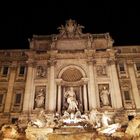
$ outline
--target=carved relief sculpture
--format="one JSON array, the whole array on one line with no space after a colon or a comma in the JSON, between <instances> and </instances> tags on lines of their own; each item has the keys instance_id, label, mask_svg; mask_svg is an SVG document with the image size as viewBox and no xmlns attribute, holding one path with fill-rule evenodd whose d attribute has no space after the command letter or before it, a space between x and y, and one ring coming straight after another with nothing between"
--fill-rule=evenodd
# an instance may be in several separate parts
<instances>
[{"instance_id":1,"label":"carved relief sculpture","mask_svg":"<svg viewBox=\"0 0 140 140\"><path fill-rule=\"evenodd\" d=\"M97 75L99 76L103 76L107 75L106 70L106 66L102 65L98 65L96 71L97 69Z\"/></svg>"},{"instance_id":2,"label":"carved relief sculpture","mask_svg":"<svg viewBox=\"0 0 140 140\"><path fill-rule=\"evenodd\" d=\"M42 66L38 66L37 69L37 73L36 74L38 78L45 77L46 77L46 69Z\"/></svg>"}]
</instances>

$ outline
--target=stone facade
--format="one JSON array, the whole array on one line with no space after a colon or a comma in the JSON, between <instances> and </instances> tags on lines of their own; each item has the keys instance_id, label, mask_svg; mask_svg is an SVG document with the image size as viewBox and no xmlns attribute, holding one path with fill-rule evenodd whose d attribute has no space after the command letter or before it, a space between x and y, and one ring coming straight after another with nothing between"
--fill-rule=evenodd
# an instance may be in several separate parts
<instances>
[{"instance_id":1,"label":"stone facade","mask_svg":"<svg viewBox=\"0 0 140 140\"><path fill-rule=\"evenodd\" d=\"M20 116L28 119L35 116L42 108L48 113L53 113L57 112L63 114L67 107L67 103L64 94L69 87L73 87L76 95L76 99L78 103L78 107L81 113L89 112L93 109L97 109L100 111L108 110L112 113L121 112L118 116L118 119L122 120L126 117L140 113L140 46L113 46L113 40L109 34L110 33L98 34L82 33L83 26L79 25L75 21L70 19L71 20L66 21L66 25L58 28L60 32L59 34L44 36L46 35L33 35L32 39L29 39L30 49L23 50L0 50L0 112L1 124L10 122L14 123Z\"/></svg>"}]
</instances>

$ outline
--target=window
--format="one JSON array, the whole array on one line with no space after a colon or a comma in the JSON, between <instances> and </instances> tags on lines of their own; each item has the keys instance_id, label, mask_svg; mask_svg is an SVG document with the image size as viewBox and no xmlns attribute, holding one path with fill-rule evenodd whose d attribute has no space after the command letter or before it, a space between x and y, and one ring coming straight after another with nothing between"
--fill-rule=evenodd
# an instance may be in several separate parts
<instances>
[{"instance_id":1,"label":"window","mask_svg":"<svg viewBox=\"0 0 140 140\"><path fill-rule=\"evenodd\" d=\"M23 76L25 72L25 66L20 66L19 72L19 76Z\"/></svg>"},{"instance_id":2,"label":"window","mask_svg":"<svg viewBox=\"0 0 140 140\"><path fill-rule=\"evenodd\" d=\"M20 112L22 109L22 103L23 99L22 101L23 97L23 89L15 89L14 93L13 102L11 110L13 112Z\"/></svg>"},{"instance_id":3,"label":"window","mask_svg":"<svg viewBox=\"0 0 140 140\"><path fill-rule=\"evenodd\" d=\"M2 105L3 101L3 99L4 95L2 94L0 94L0 105Z\"/></svg>"},{"instance_id":4,"label":"window","mask_svg":"<svg viewBox=\"0 0 140 140\"><path fill-rule=\"evenodd\" d=\"M9 67L8 66L5 66L3 67L2 76L7 76Z\"/></svg>"},{"instance_id":5,"label":"window","mask_svg":"<svg viewBox=\"0 0 140 140\"><path fill-rule=\"evenodd\" d=\"M124 96L125 100L131 100L130 96L129 91L124 91Z\"/></svg>"},{"instance_id":6,"label":"window","mask_svg":"<svg viewBox=\"0 0 140 140\"><path fill-rule=\"evenodd\" d=\"M18 120L18 118L12 118L12 122L11 120L12 124L15 124Z\"/></svg>"},{"instance_id":7,"label":"window","mask_svg":"<svg viewBox=\"0 0 140 140\"><path fill-rule=\"evenodd\" d=\"M119 72L121 75L122 77L122 75L125 76L126 76L126 72L124 63L120 63L119 66Z\"/></svg>"},{"instance_id":8,"label":"window","mask_svg":"<svg viewBox=\"0 0 140 140\"><path fill-rule=\"evenodd\" d=\"M140 71L140 63L136 63L136 68L139 73Z\"/></svg>"},{"instance_id":9,"label":"window","mask_svg":"<svg viewBox=\"0 0 140 140\"><path fill-rule=\"evenodd\" d=\"M119 64L120 72L124 72L125 71L124 64L120 63L122 64Z\"/></svg>"},{"instance_id":10,"label":"window","mask_svg":"<svg viewBox=\"0 0 140 140\"><path fill-rule=\"evenodd\" d=\"M15 104L13 105L20 105L21 99L21 93L16 93L15 98Z\"/></svg>"}]
</instances>

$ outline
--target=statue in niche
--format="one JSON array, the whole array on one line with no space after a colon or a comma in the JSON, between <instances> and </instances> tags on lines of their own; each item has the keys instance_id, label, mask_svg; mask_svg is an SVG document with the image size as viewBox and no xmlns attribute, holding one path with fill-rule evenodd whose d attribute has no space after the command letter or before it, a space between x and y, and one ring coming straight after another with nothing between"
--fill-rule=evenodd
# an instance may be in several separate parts
<instances>
[{"instance_id":1,"label":"statue in niche","mask_svg":"<svg viewBox=\"0 0 140 140\"><path fill-rule=\"evenodd\" d=\"M35 98L35 108L44 108L45 104L45 92L43 88L42 88L36 93Z\"/></svg>"},{"instance_id":2,"label":"statue in niche","mask_svg":"<svg viewBox=\"0 0 140 140\"><path fill-rule=\"evenodd\" d=\"M109 106L110 105L109 94L110 94L107 88L105 87L107 86L103 86L103 88L100 93L100 95L101 101L103 106Z\"/></svg>"},{"instance_id":3,"label":"statue in niche","mask_svg":"<svg viewBox=\"0 0 140 140\"><path fill-rule=\"evenodd\" d=\"M45 77L46 75L46 70L42 67L44 66L38 66L37 69L37 77Z\"/></svg>"},{"instance_id":4,"label":"statue in niche","mask_svg":"<svg viewBox=\"0 0 140 140\"><path fill-rule=\"evenodd\" d=\"M69 113L78 111L79 110L78 107L78 101L76 99L76 95L73 89L73 87L69 87L71 88L69 89L64 93L64 97L67 98L68 108L67 110Z\"/></svg>"},{"instance_id":5,"label":"statue in niche","mask_svg":"<svg viewBox=\"0 0 140 140\"><path fill-rule=\"evenodd\" d=\"M97 75L100 76L106 75L106 67L103 65L104 66L100 65L98 66L97 67Z\"/></svg>"}]
</instances>

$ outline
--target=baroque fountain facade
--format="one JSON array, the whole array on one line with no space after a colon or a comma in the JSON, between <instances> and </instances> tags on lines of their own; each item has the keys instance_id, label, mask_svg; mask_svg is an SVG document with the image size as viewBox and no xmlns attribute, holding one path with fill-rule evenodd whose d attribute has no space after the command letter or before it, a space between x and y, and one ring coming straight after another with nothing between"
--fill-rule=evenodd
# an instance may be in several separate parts
<instances>
[{"instance_id":1,"label":"baroque fountain facade","mask_svg":"<svg viewBox=\"0 0 140 140\"><path fill-rule=\"evenodd\" d=\"M8 138L12 138L20 137L20 134L24 134L28 140L45 139L60 139L64 138L77 139L95 139L99 137L102 138L103 136L125 138L134 136L134 134L129 135L131 130L138 132L140 108L140 50L139 46L113 46L114 41L108 33L100 34L83 33L81 29L85 28L74 20L71 19L66 21L66 24L59 27L58 26L59 34L46 35L33 35L33 39L29 39L29 45L30 49L22 50L14 50L0 51L1 72L0 79L0 103L1 133L2 137ZM11 130L12 134L7 136L7 130ZM136 121L138 125L133 126ZM140 134L137 132L137 138Z\"/></svg>"}]
</instances>

